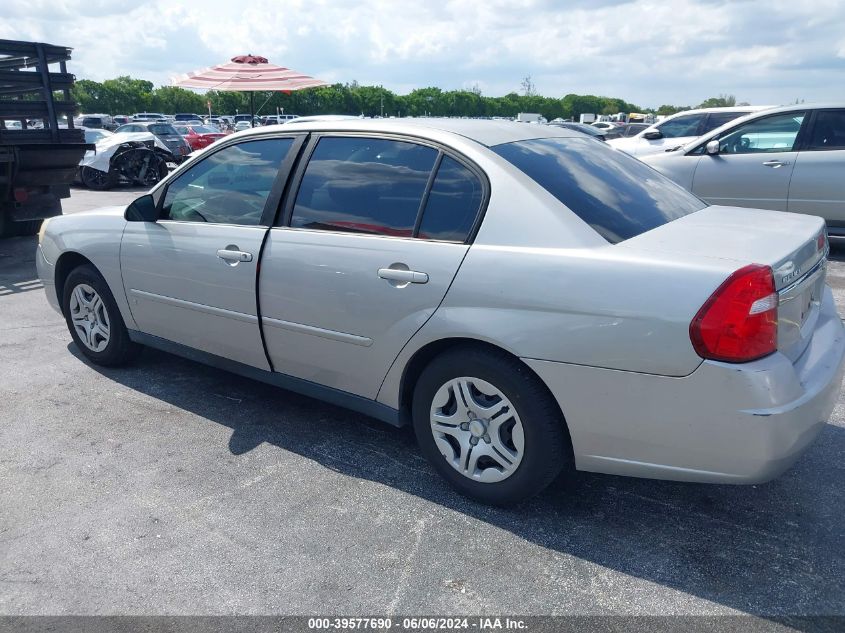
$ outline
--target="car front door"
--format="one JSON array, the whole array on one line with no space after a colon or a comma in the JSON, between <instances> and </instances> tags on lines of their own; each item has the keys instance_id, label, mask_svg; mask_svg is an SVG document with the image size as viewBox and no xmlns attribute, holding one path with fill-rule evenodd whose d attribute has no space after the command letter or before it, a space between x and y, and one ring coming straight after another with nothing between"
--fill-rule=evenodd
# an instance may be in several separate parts
<instances>
[{"instance_id":1,"label":"car front door","mask_svg":"<svg viewBox=\"0 0 845 633\"><path fill-rule=\"evenodd\" d=\"M331 135L312 140L310 160L300 168L301 180L278 227L271 229L263 257L259 283L262 323L268 353L275 371L371 399L375 398L384 376L404 345L438 308L462 261L485 199L486 180L477 168L430 145L402 139Z\"/></svg>"},{"instance_id":2,"label":"car front door","mask_svg":"<svg viewBox=\"0 0 845 633\"><path fill-rule=\"evenodd\" d=\"M805 143L797 156L789 190L788 211L816 215L824 218L832 232L841 234L845 232L845 152L845 109L816 111Z\"/></svg>"},{"instance_id":3,"label":"car front door","mask_svg":"<svg viewBox=\"0 0 845 633\"><path fill-rule=\"evenodd\" d=\"M279 202L292 159L302 141L295 137L274 137L251 140L227 146L196 162L169 183L159 201L159 220L155 222L129 222L124 233L121 248L121 266L125 290L133 317L142 332L262 369L269 369L261 340L256 297L256 277L261 247Z\"/></svg>"},{"instance_id":4,"label":"car front door","mask_svg":"<svg viewBox=\"0 0 845 633\"><path fill-rule=\"evenodd\" d=\"M693 178L692 192L712 204L780 210L786 211L790 180L797 155L795 146L805 115L803 111L769 115L748 121L724 132L719 139L719 152L715 154L704 154L698 164Z\"/></svg>"}]
</instances>

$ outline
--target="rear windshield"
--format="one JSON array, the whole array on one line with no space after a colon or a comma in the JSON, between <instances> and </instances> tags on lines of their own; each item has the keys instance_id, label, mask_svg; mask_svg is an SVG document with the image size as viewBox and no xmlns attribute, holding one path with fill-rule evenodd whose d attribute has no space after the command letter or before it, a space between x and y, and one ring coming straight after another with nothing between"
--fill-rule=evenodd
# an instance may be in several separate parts
<instances>
[{"instance_id":1,"label":"rear windshield","mask_svg":"<svg viewBox=\"0 0 845 633\"><path fill-rule=\"evenodd\" d=\"M640 161L599 141L587 138L545 138L498 145L490 148L534 180L610 242L614 244L633 237L705 207L705 203Z\"/></svg>"},{"instance_id":2,"label":"rear windshield","mask_svg":"<svg viewBox=\"0 0 845 633\"><path fill-rule=\"evenodd\" d=\"M174 127L168 124L155 124L148 126L148 130L155 135L178 135L178 134Z\"/></svg>"}]
</instances>

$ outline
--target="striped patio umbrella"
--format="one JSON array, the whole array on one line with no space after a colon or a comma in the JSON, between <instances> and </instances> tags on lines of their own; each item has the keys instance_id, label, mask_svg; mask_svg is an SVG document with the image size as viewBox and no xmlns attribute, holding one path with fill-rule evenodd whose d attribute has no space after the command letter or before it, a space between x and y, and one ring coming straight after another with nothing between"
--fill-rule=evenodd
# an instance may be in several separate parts
<instances>
[{"instance_id":1,"label":"striped patio umbrella","mask_svg":"<svg viewBox=\"0 0 845 633\"><path fill-rule=\"evenodd\" d=\"M206 68L172 78L172 84L176 86L210 90L250 92L251 113L254 117L254 91L282 91L286 92L328 85L326 82L309 76L297 71L269 63L265 57L250 55L234 56L230 62Z\"/></svg>"}]
</instances>

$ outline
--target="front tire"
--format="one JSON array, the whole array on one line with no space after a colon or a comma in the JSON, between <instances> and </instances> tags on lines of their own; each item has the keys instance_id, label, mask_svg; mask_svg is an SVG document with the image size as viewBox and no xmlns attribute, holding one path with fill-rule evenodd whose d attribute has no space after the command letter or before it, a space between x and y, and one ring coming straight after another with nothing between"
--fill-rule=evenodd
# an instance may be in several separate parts
<instances>
[{"instance_id":1,"label":"front tire","mask_svg":"<svg viewBox=\"0 0 845 633\"><path fill-rule=\"evenodd\" d=\"M104 172L84 165L81 169L80 177L83 184L90 189L98 191L104 191L113 188L117 183L117 174L110 171Z\"/></svg>"},{"instance_id":2,"label":"front tire","mask_svg":"<svg viewBox=\"0 0 845 633\"><path fill-rule=\"evenodd\" d=\"M93 266L84 265L76 268L68 275L64 285L62 306L68 328L75 343L82 353L95 364L106 366L114 366L124 364L135 358L141 347L130 340L127 329L111 292L105 280Z\"/></svg>"},{"instance_id":3,"label":"front tire","mask_svg":"<svg viewBox=\"0 0 845 633\"><path fill-rule=\"evenodd\" d=\"M564 467L571 467L571 444L567 428L557 404L543 383L521 362L506 354L480 348L462 347L437 356L423 371L415 387L412 406L413 425L422 453L442 476L461 493L478 501L494 505L507 505L524 500L538 493L550 484Z\"/></svg>"}]
</instances>

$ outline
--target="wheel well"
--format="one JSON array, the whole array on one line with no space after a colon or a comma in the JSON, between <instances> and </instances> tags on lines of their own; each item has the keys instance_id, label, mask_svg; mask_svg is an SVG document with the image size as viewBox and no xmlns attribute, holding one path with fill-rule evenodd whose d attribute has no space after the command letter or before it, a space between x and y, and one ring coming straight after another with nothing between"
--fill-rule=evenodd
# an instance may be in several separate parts
<instances>
[{"instance_id":1,"label":"wheel well","mask_svg":"<svg viewBox=\"0 0 845 633\"><path fill-rule=\"evenodd\" d=\"M59 304L61 307L63 298L65 281L72 270L82 265L88 264L93 266L92 262L82 255L75 252L65 252L59 258L56 264L55 271L55 288Z\"/></svg>"},{"instance_id":2,"label":"wheel well","mask_svg":"<svg viewBox=\"0 0 845 633\"><path fill-rule=\"evenodd\" d=\"M399 405L401 422L411 424L411 410L414 388L419 377L427 365L440 354L456 347L481 349L507 355L525 367L543 386L548 392L561 415L561 419L566 427L565 417L557 400L543 380L527 365L517 356L506 350L494 344L470 338L449 338L432 342L424 346L413 355L406 367L400 384Z\"/></svg>"}]
</instances>

